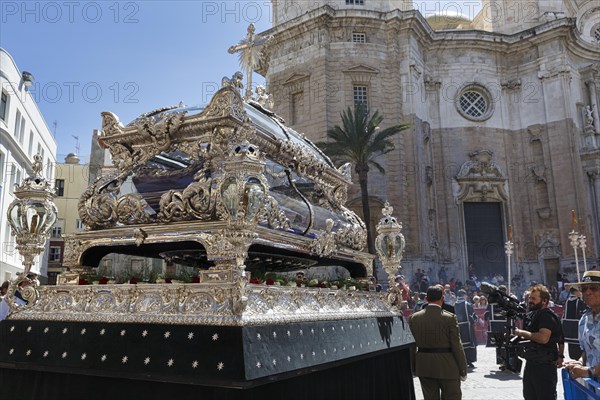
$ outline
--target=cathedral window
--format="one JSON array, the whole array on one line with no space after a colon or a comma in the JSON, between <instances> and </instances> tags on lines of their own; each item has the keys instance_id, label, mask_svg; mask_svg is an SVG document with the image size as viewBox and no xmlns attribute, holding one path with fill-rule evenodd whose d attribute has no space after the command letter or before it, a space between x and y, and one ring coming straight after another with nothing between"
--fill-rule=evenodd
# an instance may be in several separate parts
<instances>
[{"instance_id":1,"label":"cathedral window","mask_svg":"<svg viewBox=\"0 0 600 400\"><path fill-rule=\"evenodd\" d=\"M355 85L353 88L353 95L354 105L357 106L361 105L366 106L368 106L368 90L367 86Z\"/></svg>"},{"instance_id":2,"label":"cathedral window","mask_svg":"<svg viewBox=\"0 0 600 400\"><path fill-rule=\"evenodd\" d=\"M488 91L480 85L470 85L462 89L457 99L457 103L456 105L459 112L465 118L476 121L480 121L488 119L492 113L492 106L491 97Z\"/></svg>"},{"instance_id":3,"label":"cathedral window","mask_svg":"<svg viewBox=\"0 0 600 400\"><path fill-rule=\"evenodd\" d=\"M358 32L353 32L352 35L352 41L356 43L366 43L366 33Z\"/></svg>"},{"instance_id":4,"label":"cathedral window","mask_svg":"<svg viewBox=\"0 0 600 400\"><path fill-rule=\"evenodd\" d=\"M346 5L364 5L364 0L346 0Z\"/></svg>"}]
</instances>

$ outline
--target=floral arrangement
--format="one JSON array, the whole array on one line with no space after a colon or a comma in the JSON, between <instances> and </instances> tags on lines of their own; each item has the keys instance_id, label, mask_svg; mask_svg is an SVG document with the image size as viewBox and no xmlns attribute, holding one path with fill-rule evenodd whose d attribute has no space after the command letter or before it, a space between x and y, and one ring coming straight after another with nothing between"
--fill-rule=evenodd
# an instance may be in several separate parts
<instances>
[{"instance_id":1,"label":"floral arrangement","mask_svg":"<svg viewBox=\"0 0 600 400\"><path fill-rule=\"evenodd\" d=\"M250 284L260 284L267 285L301 287L323 288L347 290L362 290L367 291L371 290L368 280L358 280L351 278L341 278L329 281L316 278L310 280L302 277L293 277L271 273L261 274L260 273L254 274L253 272L252 278L248 280Z\"/></svg>"}]
</instances>

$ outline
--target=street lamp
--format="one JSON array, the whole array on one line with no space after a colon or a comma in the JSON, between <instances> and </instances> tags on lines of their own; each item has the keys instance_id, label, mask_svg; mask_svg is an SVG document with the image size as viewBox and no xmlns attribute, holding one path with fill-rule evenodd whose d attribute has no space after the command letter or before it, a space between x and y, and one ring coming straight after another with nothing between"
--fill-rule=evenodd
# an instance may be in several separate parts
<instances>
[{"instance_id":1,"label":"street lamp","mask_svg":"<svg viewBox=\"0 0 600 400\"><path fill-rule=\"evenodd\" d=\"M576 268L577 277L577 281L580 282L579 263L578 258L577 249L579 245L579 233L575 231L576 225L576 219L575 210L571 210L572 222L573 230L569 233L570 243L574 251ZM585 247L585 237L584 239L584 249Z\"/></svg>"},{"instance_id":2,"label":"street lamp","mask_svg":"<svg viewBox=\"0 0 600 400\"><path fill-rule=\"evenodd\" d=\"M507 293L510 297L511 291L511 257L513 253L513 250L514 246L512 240L512 225L509 225L508 230L508 240L505 244L505 253L507 257L507 272L508 276L507 283Z\"/></svg>"},{"instance_id":3,"label":"street lamp","mask_svg":"<svg viewBox=\"0 0 600 400\"><path fill-rule=\"evenodd\" d=\"M582 250L582 257L584 265L584 272L588 271L587 270L587 266L586 255L585 250L587 246L586 243L586 236L583 234L581 234L578 239L579 243L579 246Z\"/></svg>"},{"instance_id":4,"label":"street lamp","mask_svg":"<svg viewBox=\"0 0 600 400\"><path fill-rule=\"evenodd\" d=\"M46 242L49 238L49 233L57 218L57 210L53 201L54 193L49 183L42 175L42 157L37 153L34 157L31 175L15 188L14 193L16 198L8 207L7 215L12 235L16 237L16 248L23 258L23 273L11 282L7 296L7 303L14 309L16 305L14 295L17 288L26 280L33 285L27 286L27 296L25 300L31 304L33 300L37 299L36 280L29 279L28 275L39 275L39 268L34 268L33 263L35 257L44 250Z\"/></svg>"}]
</instances>

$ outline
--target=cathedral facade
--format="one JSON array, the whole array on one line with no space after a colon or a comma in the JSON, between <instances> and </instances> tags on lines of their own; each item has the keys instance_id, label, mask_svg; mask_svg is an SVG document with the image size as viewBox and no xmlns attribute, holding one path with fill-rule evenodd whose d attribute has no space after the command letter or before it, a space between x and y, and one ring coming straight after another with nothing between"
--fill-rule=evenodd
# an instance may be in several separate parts
<instances>
[{"instance_id":1,"label":"cathedral facade","mask_svg":"<svg viewBox=\"0 0 600 400\"><path fill-rule=\"evenodd\" d=\"M340 112L361 102L384 116L383 127L406 122L412 126L394 137L395 150L380 160L387 173L370 172L371 228L377 224L384 201L389 201L402 224L407 243L403 263L405 273L410 274L418 268L428 270L434 275L444 266L448 276L464 281L474 274L480 278L509 274L505 242L511 240L514 244L509 273L523 284L533 281L555 283L558 273L566 273L573 281L577 272L597 265L600 249L600 24L600 6L596 0L484 0L480 13L466 18L432 16L413 8L412 1L338 0L273 0L274 26L262 35L271 35L266 61L257 72L265 74L276 112L292 127L314 141L324 140L327 129L341 124ZM362 216L358 183L349 194L349 205ZM574 231L587 238L576 243L578 261L569 235Z\"/></svg>"}]
</instances>

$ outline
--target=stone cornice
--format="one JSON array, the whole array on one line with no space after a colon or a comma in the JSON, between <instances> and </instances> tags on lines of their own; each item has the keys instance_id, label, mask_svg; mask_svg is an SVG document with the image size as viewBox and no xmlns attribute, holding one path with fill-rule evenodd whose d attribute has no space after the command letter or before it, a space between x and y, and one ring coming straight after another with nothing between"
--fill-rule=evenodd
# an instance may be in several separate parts
<instances>
[{"instance_id":1,"label":"stone cornice","mask_svg":"<svg viewBox=\"0 0 600 400\"><path fill-rule=\"evenodd\" d=\"M555 40L562 37L575 46L568 46L570 51L574 52L583 57L594 59L598 53L598 48L584 41L580 38L576 28L576 20L572 18L563 18L547 22L526 30L509 35L501 33L489 32L478 30L455 30L433 31L419 11L414 10L408 11L394 10L386 13L377 11L357 10L336 10L329 6L323 6L268 30L263 34L272 34L276 37L284 32L288 35L294 35L291 31L306 31L311 21L325 17L333 19L360 19L368 21L371 25L385 24L387 29L396 29L400 31L412 30L422 44L431 49L437 45L442 46L446 49L457 47L464 47L467 43L470 48L484 49L489 51L504 52L513 52L527 49L550 39Z\"/></svg>"}]
</instances>

